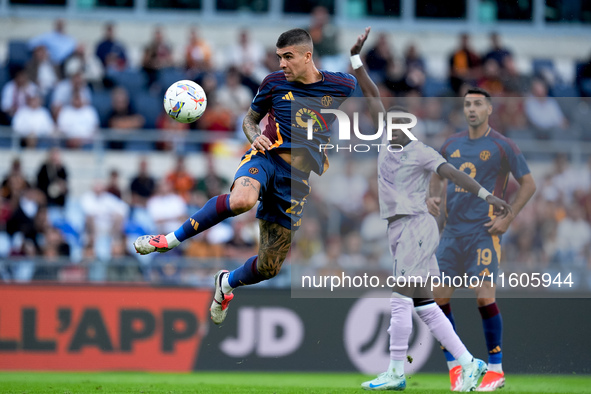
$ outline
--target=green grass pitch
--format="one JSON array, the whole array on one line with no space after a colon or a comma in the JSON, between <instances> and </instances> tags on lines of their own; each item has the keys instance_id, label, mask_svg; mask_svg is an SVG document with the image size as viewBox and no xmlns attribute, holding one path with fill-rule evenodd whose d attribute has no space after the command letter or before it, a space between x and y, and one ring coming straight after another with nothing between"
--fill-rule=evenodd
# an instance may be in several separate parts
<instances>
[{"instance_id":1,"label":"green grass pitch","mask_svg":"<svg viewBox=\"0 0 591 394\"><path fill-rule=\"evenodd\" d=\"M177 394L184 393L358 393L364 392L358 384L371 377L353 373L252 373L244 372L234 373L220 372L216 373L204 372L182 374L164 373L110 372L85 373L67 372L0 372L0 394L23 394L138 393L144 394L155 393ZM502 393L591 393L591 376L571 375L508 375L506 387L498 391ZM445 374L417 374L407 378L407 392L412 393L430 394L449 393L449 383Z\"/></svg>"}]
</instances>

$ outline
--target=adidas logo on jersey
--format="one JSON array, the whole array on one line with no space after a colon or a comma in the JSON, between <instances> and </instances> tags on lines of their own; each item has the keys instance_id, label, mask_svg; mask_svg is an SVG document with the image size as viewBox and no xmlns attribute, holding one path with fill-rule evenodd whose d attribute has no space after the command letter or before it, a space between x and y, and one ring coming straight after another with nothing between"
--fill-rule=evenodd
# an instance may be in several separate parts
<instances>
[{"instance_id":1,"label":"adidas logo on jersey","mask_svg":"<svg viewBox=\"0 0 591 394\"><path fill-rule=\"evenodd\" d=\"M461 156L459 149L458 149L452 153L450 157L453 158L460 158Z\"/></svg>"},{"instance_id":2,"label":"adidas logo on jersey","mask_svg":"<svg viewBox=\"0 0 591 394\"><path fill-rule=\"evenodd\" d=\"M293 95L291 91L290 92L282 97L283 100L295 100Z\"/></svg>"}]
</instances>

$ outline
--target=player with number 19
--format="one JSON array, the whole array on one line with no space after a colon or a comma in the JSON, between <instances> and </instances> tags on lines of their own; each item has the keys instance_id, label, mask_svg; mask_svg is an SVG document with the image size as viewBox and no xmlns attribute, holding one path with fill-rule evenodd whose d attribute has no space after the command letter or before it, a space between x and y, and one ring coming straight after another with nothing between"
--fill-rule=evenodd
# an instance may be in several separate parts
<instances>
[{"instance_id":1,"label":"player with number 19","mask_svg":"<svg viewBox=\"0 0 591 394\"><path fill-rule=\"evenodd\" d=\"M507 230L510 223L534 194L536 187L524 157L514 142L491 128L488 121L493 109L491 95L481 88L473 88L468 90L463 99L464 114L468 124L468 130L451 136L442 145L440 153L455 167L480 183L487 191L500 198L504 196L510 173L514 176L520 186L512 203L512 212L502 217L498 216L485 204L462 188L448 183L445 198L446 223L436 255L442 273L449 277L468 275L484 279L481 286L474 288L481 317L489 356L488 371L477 391L493 391L504 386L505 379L502 367L502 318L495 299L496 289L494 282L498 273L501 253L501 235ZM440 208L443 179L435 173L431 178L430 195L427 204L431 213L436 216L440 215ZM434 288L435 299L450 321L455 324L449 301L456 288L444 284ZM452 388L457 375L458 365L454 356L445 350Z\"/></svg>"}]
</instances>

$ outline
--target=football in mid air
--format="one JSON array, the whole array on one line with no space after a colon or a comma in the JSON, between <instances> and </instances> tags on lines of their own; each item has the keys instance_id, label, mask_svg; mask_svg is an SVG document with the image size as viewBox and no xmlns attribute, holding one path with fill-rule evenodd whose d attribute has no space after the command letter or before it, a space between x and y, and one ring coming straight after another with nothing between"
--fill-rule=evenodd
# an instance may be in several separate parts
<instances>
[{"instance_id":1,"label":"football in mid air","mask_svg":"<svg viewBox=\"0 0 591 394\"><path fill-rule=\"evenodd\" d=\"M203 114L207 105L207 100L206 95L202 87L198 84L190 80L183 80L173 83L167 90L164 97L164 108L167 114L173 119L182 123L191 123L199 119Z\"/></svg>"}]
</instances>

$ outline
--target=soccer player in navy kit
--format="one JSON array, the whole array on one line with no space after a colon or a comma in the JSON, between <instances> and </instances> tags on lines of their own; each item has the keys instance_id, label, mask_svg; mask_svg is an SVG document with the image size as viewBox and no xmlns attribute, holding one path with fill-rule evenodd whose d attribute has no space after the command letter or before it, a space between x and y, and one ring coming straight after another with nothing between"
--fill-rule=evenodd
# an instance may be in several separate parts
<instances>
[{"instance_id":1,"label":"soccer player in navy kit","mask_svg":"<svg viewBox=\"0 0 591 394\"><path fill-rule=\"evenodd\" d=\"M492 391L504 386L505 379L502 367L502 320L495 298L496 289L490 279L494 281L498 272L501 252L500 236L506 232L511 222L535 192L536 187L524 157L514 142L492 129L487 122L493 109L490 94L481 88L468 89L464 97L464 114L468 123L468 130L454 135L446 140L440 150L441 155L456 168L467 173L495 196L503 199L510 172L514 176L520 186L512 205L512 213L503 217L496 217L487 204L464 190L451 183L447 185L445 206L446 222L436 255L441 273L449 277L468 275L484 279L481 286L475 288L478 308L482 318L485 337L489 355L488 371L476 391ZM431 214L439 217L443 178L434 173L430 186L430 197L427 202ZM433 290L437 302L450 321L455 325L449 302L455 288L443 284ZM445 350L452 388L460 370L456 361L450 353Z\"/></svg>"},{"instance_id":2,"label":"soccer player in navy kit","mask_svg":"<svg viewBox=\"0 0 591 394\"><path fill-rule=\"evenodd\" d=\"M313 46L311 36L304 29L292 29L281 34L276 43L276 52L280 62L281 70L268 75L262 82L243 123L243 130L251 145L251 149L244 155L234 178L231 193L214 197L174 232L164 235L139 237L133 244L139 253L165 252L225 219L248 211L260 200L257 212L260 230L260 243L258 255L252 257L241 267L231 272L222 269L215 276L215 292L210 311L213 322L219 325L225 319L229 302L234 298L233 291L236 287L253 284L272 278L278 274L289 250L293 233L300 225L306 198L310 191L308 180L311 170L321 175L328 166L327 158L319 149L320 144L326 144L329 140L328 126L335 120L334 114L319 116L321 108L335 109L354 92L357 82L353 75L317 70L312 58ZM314 127L313 140L307 140L307 118L320 120ZM270 119L265 130L260 130L259 123L267 113Z\"/></svg>"}]
</instances>

